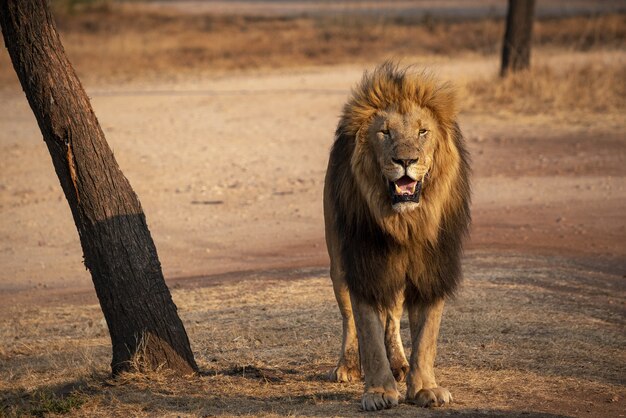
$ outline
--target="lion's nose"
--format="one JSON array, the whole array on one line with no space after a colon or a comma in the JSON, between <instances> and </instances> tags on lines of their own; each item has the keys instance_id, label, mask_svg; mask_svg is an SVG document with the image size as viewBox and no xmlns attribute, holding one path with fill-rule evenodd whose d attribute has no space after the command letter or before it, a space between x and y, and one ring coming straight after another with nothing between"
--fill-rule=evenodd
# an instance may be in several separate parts
<instances>
[{"instance_id":1,"label":"lion's nose","mask_svg":"<svg viewBox=\"0 0 626 418\"><path fill-rule=\"evenodd\" d=\"M406 168L413 164L414 164L419 160L417 159L400 159L392 158L392 161L397 164L402 166L402 167Z\"/></svg>"}]
</instances>

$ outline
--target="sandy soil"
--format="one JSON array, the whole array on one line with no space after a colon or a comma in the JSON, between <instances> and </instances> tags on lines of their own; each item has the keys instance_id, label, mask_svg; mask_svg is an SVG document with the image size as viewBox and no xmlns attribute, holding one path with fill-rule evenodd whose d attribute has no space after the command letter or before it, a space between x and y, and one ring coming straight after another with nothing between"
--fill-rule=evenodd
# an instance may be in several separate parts
<instances>
[{"instance_id":1,"label":"sandy soil","mask_svg":"<svg viewBox=\"0 0 626 418\"><path fill-rule=\"evenodd\" d=\"M348 65L268 71L262 73L190 78L179 82L151 81L124 84L90 81L86 86L96 113L121 167L142 201L168 282L172 286L202 368L215 375L191 384L198 393L218 384L210 399L182 398L171 402L190 403L192 409L158 409L158 414L260 414L355 415L360 384L345 386L324 384L320 377L332 364L339 345L339 325L326 272L328 262L324 244L321 195L327 157L340 108L364 68ZM474 161L473 230L467 253L468 285L448 311L442 334L442 378L463 393L453 413L472 414L488 406L491 416L511 412L548 416L616 416L624 411L624 337L626 253L626 154L623 113L514 115L505 111L487 114L476 108L463 110L460 120ZM83 339L83 328L70 327L78 304L92 325L100 320L75 229L38 128L17 83L0 90L0 310L4 315L6 344L0 357L10 362L11 379L18 381L24 367L37 371L33 358L41 358L44 344L57 344L67 350L67 340L54 340L51 334ZM438 57L432 65L441 77L459 82L496 73L496 59L468 57L452 61ZM88 325L84 342L100 376L107 370L107 334ZM251 363L279 374L276 393L263 394L265 377L240 377L237 367ZM256 345L251 326L237 312L257 313L257 309L267 313L259 327L273 343ZM284 292L293 296L306 314L300 318L296 305L284 319L277 305ZM53 320L56 326L25 331L12 318L33 322ZM240 409L231 409L225 400L247 384ZM95 410L129 414L128 410L100 400ZM291 335L299 357L288 367L292 352L279 347ZM94 399L116 399L115 389L98 389ZM240 340L217 322L248 330ZM155 391L144 393L132 402L140 406ZM516 316L519 304L528 304L523 320ZM19 345L20 333L29 333L29 346ZM526 379L536 380L544 393L528 387ZM414 409L402 405L398 413L409 417ZM323 314L333 315L333 324L315 326L325 320ZM208 314L215 320L209 332L204 325ZM518 360L509 359L508 351L520 349ZM312 342L327 351L306 351ZM81 378L60 374L55 382ZM297 334L299 329L312 333L309 340ZM604 348L594 357L590 353L598 344ZM5 389L3 396L21 396ZM619 51L610 59L625 59ZM80 362L83 350L71 361ZM543 315L553 315L542 326ZM567 326L579 328L567 335Z\"/></svg>"},{"instance_id":2,"label":"sandy soil","mask_svg":"<svg viewBox=\"0 0 626 418\"><path fill-rule=\"evenodd\" d=\"M86 85L96 113L121 167L141 199L168 279L244 270L327 265L327 257L323 238L321 194L327 156L340 109L351 87L359 78L363 68L346 66L191 80L174 84L160 83L121 85ZM474 225L469 250L500 248L506 250L579 255L623 260L626 250L623 208L626 203L624 146L621 115L536 115L483 114L479 109L466 109L460 117L474 162ZM82 255L73 223L33 116L21 91L4 89L0 110L0 155L2 170L0 174L0 265L0 289L29 292L36 287L55 288L91 287L89 276L82 266ZM441 76L459 82L497 69L495 60L469 58L452 62L438 61L433 66Z\"/></svg>"}]
</instances>

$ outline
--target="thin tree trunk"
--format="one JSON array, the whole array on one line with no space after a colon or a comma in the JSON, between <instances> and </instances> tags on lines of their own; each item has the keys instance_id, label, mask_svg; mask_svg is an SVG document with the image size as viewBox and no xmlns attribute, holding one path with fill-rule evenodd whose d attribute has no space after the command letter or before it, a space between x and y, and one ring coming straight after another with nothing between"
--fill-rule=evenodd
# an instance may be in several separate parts
<instances>
[{"instance_id":1,"label":"thin tree trunk","mask_svg":"<svg viewBox=\"0 0 626 418\"><path fill-rule=\"evenodd\" d=\"M530 64L530 56L535 0L509 0L505 33L502 53L501 76L505 76L508 72L514 72L529 68Z\"/></svg>"},{"instance_id":2,"label":"thin tree trunk","mask_svg":"<svg viewBox=\"0 0 626 418\"><path fill-rule=\"evenodd\" d=\"M139 200L120 169L108 145L85 92L65 54L46 0L0 0L0 22L5 43L24 91L38 123L72 213L79 235L84 255L85 266L90 271L99 301L109 328L112 344L112 370L114 374L129 368L135 355L139 355L145 367L153 368L161 366L186 374L194 372L197 368L185 330L164 280L159 260Z\"/></svg>"}]
</instances>

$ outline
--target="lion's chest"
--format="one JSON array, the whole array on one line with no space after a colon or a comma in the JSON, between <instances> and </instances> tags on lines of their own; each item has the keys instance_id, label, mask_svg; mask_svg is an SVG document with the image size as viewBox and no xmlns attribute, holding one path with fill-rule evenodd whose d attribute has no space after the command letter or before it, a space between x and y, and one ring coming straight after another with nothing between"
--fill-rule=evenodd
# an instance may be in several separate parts
<instances>
[{"instance_id":1,"label":"lion's chest","mask_svg":"<svg viewBox=\"0 0 626 418\"><path fill-rule=\"evenodd\" d=\"M384 284L388 280L405 285L409 283L417 287L427 286L429 275L438 261L437 253L438 249L438 231L440 224L439 214L430 211L431 219L426 219L422 216L416 216L412 218L397 220L390 232L387 228L388 243L383 253L387 260L382 264L386 267L379 272L380 281Z\"/></svg>"}]
</instances>

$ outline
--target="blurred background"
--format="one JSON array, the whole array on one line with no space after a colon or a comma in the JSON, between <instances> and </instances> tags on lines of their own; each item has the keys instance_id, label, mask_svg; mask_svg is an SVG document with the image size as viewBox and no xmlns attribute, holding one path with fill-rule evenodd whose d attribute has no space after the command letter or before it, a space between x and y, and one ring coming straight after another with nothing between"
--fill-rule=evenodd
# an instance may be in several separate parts
<instances>
[{"instance_id":1,"label":"blurred background","mask_svg":"<svg viewBox=\"0 0 626 418\"><path fill-rule=\"evenodd\" d=\"M279 0L257 1L127 1L103 0L51 0L66 48L81 76L121 79L160 75L174 77L187 73L224 71L353 63L368 64L388 57L415 58L431 55L444 56L497 56L501 50L507 4L505 0L463 0L319 1L293 1ZM564 50L575 52L623 47L625 2L617 0L588 1L540 0L536 4L533 46L541 50Z\"/></svg>"}]
</instances>

